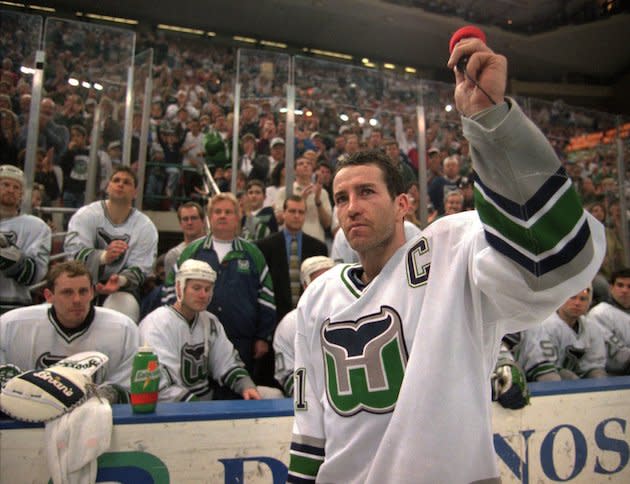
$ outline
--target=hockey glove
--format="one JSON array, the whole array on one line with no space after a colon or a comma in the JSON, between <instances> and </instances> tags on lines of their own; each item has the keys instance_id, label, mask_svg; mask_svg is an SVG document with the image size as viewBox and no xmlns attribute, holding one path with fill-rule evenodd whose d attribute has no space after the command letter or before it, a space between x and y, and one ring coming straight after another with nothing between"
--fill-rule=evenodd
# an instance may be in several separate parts
<instances>
[{"instance_id":1,"label":"hockey glove","mask_svg":"<svg viewBox=\"0 0 630 484\"><path fill-rule=\"evenodd\" d=\"M498 363L492 376L491 384L492 390L492 401L498 401L504 408L515 409L519 409L529 404L530 394L524 372L517 363L507 360L503 360Z\"/></svg>"},{"instance_id":2,"label":"hockey glove","mask_svg":"<svg viewBox=\"0 0 630 484\"><path fill-rule=\"evenodd\" d=\"M5 237L2 234L2 238L6 244L2 245L2 240L0 240L0 270L6 270L12 267L21 262L23 256L21 250L16 246L8 243Z\"/></svg>"}]
</instances>

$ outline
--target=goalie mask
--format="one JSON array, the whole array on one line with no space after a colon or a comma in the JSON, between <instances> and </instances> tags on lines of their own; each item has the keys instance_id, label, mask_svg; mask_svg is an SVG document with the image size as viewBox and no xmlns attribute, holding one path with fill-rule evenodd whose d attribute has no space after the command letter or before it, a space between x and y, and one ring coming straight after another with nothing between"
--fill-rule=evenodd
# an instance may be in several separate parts
<instances>
[{"instance_id":1,"label":"goalie mask","mask_svg":"<svg viewBox=\"0 0 630 484\"><path fill-rule=\"evenodd\" d=\"M188 259L180 266L175 279L175 284L177 299L178 302L182 302L184 290L186 286L186 282L191 279L196 280L202 280L207 281L213 284L216 280L216 273L208 263L198 260Z\"/></svg>"}]
</instances>

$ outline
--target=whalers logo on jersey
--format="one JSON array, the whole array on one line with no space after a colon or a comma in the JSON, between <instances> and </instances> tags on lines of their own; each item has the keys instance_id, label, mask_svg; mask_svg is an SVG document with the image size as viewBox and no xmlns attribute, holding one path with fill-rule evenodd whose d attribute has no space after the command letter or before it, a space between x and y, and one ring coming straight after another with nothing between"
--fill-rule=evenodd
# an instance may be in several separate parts
<instances>
[{"instance_id":1,"label":"whalers logo on jersey","mask_svg":"<svg viewBox=\"0 0 630 484\"><path fill-rule=\"evenodd\" d=\"M193 386L199 382L207 379L208 374L208 370L206 362L206 358L204 358L204 343L200 343L195 345L185 344L181 349L181 377L183 382L188 386Z\"/></svg>"},{"instance_id":2,"label":"whalers logo on jersey","mask_svg":"<svg viewBox=\"0 0 630 484\"><path fill-rule=\"evenodd\" d=\"M56 364L60 361L66 358L66 355L53 355L49 352L45 352L38 357L35 364L35 369L43 369L47 368Z\"/></svg>"},{"instance_id":3,"label":"whalers logo on jersey","mask_svg":"<svg viewBox=\"0 0 630 484\"><path fill-rule=\"evenodd\" d=\"M130 240L130 235L126 234L120 235L115 235L109 234L104 228L100 227L97 230L97 238L99 243L97 243L97 247L102 249L106 249L112 241L117 240L121 240L128 244ZM113 264L118 262L124 258L125 253L122 253L116 260L111 263Z\"/></svg>"},{"instance_id":4,"label":"whalers logo on jersey","mask_svg":"<svg viewBox=\"0 0 630 484\"><path fill-rule=\"evenodd\" d=\"M17 238L18 240L17 233L14 231L10 231L4 232L6 231L1 231L0 233L5 237L8 244L13 245L17 245Z\"/></svg>"},{"instance_id":5,"label":"whalers logo on jersey","mask_svg":"<svg viewBox=\"0 0 630 484\"><path fill-rule=\"evenodd\" d=\"M321 335L325 372L327 397L332 408L341 416L351 416L361 411L376 413L387 413L394 410L408 358L408 353L405 345L401 318L394 308L387 306L381 306L380 312L362 317L357 321L332 322L328 319L322 326Z\"/></svg>"}]
</instances>

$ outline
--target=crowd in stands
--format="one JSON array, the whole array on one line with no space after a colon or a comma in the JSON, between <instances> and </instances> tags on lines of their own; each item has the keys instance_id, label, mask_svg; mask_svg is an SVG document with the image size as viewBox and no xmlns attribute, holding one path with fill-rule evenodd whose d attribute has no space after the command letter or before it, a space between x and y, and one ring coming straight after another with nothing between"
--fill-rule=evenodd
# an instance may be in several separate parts
<instances>
[{"instance_id":1,"label":"crowd in stands","mask_svg":"<svg viewBox=\"0 0 630 484\"><path fill-rule=\"evenodd\" d=\"M284 373L281 383L274 379L274 330L286 314L291 314L310 275L299 270L309 258L345 253L335 214L332 180L337 162L363 149L385 151L407 185L412 208L407 217L410 226L420 227L420 195L428 192L429 221L474 208L474 175L458 112L443 109L452 97L452 86L424 81L428 186L420 187L417 174L419 159L416 130L417 80L307 58L296 61L296 104L299 109L293 134L286 133L285 94L287 56L267 52L242 55L239 80L242 85L238 137L239 155L235 166L231 163L236 50L204 40L138 32L136 52L154 48L153 84L143 209L176 211L184 239L166 253L158 254L158 233L152 221L131 204L137 192L141 117L138 105L133 118L130 168L122 164L125 89L119 66L126 62L124 37L65 24L47 37L47 63L40 113L33 207L54 206L78 209L58 227L47 214L43 224L28 219L41 236L19 257L6 249L16 245L4 235L0 242L0 282L11 279L16 294L8 294L3 286L0 302L5 310L31 304L28 287L43 279L51 247L51 230L68 230L63 249L67 257L83 262L84 270L68 266L49 281L44 298L53 305L53 316L67 336L87 328L95 316L90 312L77 326L67 325L55 294L69 278L94 283L98 305L125 314L125 332L131 319L157 347L163 343L154 333L155 310L163 312L174 328L185 323L196 329L193 339L173 334L182 344L177 348L157 348L177 389L167 396L182 400L213 398L262 398L253 386L291 389ZM619 196L630 189L618 186L615 144L601 144L587 150L570 151L574 137L613 129L613 116L571 109L560 101L552 103L522 101L553 144L587 209L606 226L607 255L594 286L575 296L579 309L561 301L553 330L551 323L511 344L514 360L523 365L530 379L598 376L630 373L630 277L624 257ZM33 53L17 41L19 25L0 34L0 165L23 168L30 106L30 78L19 69ZM0 188L0 233L19 212L15 193L25 190L20 172L5 168L0 177L11 181ZM97 202L85 205L95 109L100 104ZM101 92L68 84L68 77L84 71L111 80ZM288 135L294 136L294 184L290 196L285 185L285 144ZM212 356L217 368L204 367L209 352L202 339L207 333L222 345L221 355ZM202 166L208 166L222 193L209 197ZM597 356L597 370L580 366L593 345L607 354ZM531 346L544 356L531 365L521 349ZM180 349L187 359L186 376L176 360ZM237 170L237 192L230 193L232 170ZM567 333L551 348L547 343L561 332ZM630 158L630 145L624 137L624 158ZM333 262L319 260L318 270ZM334 262L352 262L351 255ZM623 319L627 327L614 326ZM211 374L214 387L206 385Z\"/></svg>"}]
</instances>

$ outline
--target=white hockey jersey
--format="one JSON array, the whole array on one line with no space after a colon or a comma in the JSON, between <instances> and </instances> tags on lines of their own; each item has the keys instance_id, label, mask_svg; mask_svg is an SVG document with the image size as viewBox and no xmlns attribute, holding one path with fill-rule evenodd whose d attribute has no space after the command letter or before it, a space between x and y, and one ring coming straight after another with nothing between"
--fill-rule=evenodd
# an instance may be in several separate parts
<instances>
[{"instance_id":1,"label":"white hockey jersey","mask_svg":"<svg viewBox=\"0 0 630 484\"><path fill-rule=\"evenodd\" d=\"M115 224L109 219L105 202L97 201L83 207L76 212L69 221L68 232L64 245L64 251L73 258L85 262L95 281L105 282L112 274L121 274L128 278L130 288L135 289L141 286L146 276L152 272L155 259L157 254L158 234L156 227L148 217L136 209L132 209L127 219L122 224ZM124 240L128 245L128 249L120 258L108 265L100 266L100 256L112 240Z\"/></svg>"},{"instance_id":2,"label":"white hockey jersey","mask_svg":"<svg viewBox=\"0 0 630 484\"><path fill-rule=\"evenodd\" d=\"M200 312L191 324L172 306L162 306L149 314L140 323L139 328L142 341L152 347L158 356L162 370L162 378L159 396L159 401L186 401L193 397L202 398L209 395L211 377L221 384L240 394L246 389L255 386L232 344L226 335L223 326L215 316L207 311Z\"/></svg>"},{"instance_id":3,"label":"white hockey jersey","mask_svg":"<svg viewBox=\"0 0 630 484\"><path fill-rule=\"evenodd\" d=\"M84 351L98 351L108 356L110 360L93 376L96 384L116 384L129 393L132 363L135 353L139 347L139 334L136 324L126 316L116 311L97 307L90 312L84 324L76 331L69 331L63 328L57 320L52 305L42 304L13 310L0 317L0 364L10 363L17 366L23 371L48 367L69 356Z\"/></svg>"},{"instance_id":4,"label":"white hockey jersey","mask_svg":"<svg viewBox=\"0 0 630 484\"><path fill-rule=\"evenodd\" d=\"M588 314L589 318L597 322L603 331L607 349L607 370L612 373L617 374L630 374L630 310L624 310L619 307L606 302L602 302L592 308Z\"/></svg>"},{"instance_id":5,"label":"white hockey jersey","mask_svg":"<svg viewBox=\"0 0 630 484\"><path fill-rule=\"evenodd\" d=\"M0 231L10 243L18 247L25 257L18 267L11 267L0 271L0 314L14 308L28 305L32 303L29 286L41 281L47 273L51 248L51 231L47 224L37 217L29 215L20 215L0 220Z\"/></svg>"},{"instance_id":6,"label":"white hockey jersey","mask_svg":"<svg viewBox=\"0 0 630 484\"><path fill-rule=\"evenodd\" d=\"M576 326L577 332L566 324L555 312L540 325L523 332L521 342L518 348L518 362L524 370L529 381L535 381L539 376L562 369L568 370L583 378L591 371L597 369L604 370L606 365L606 351L603 334L598 324L584 316L577 319Z\"/></svg>"},{"instance_id":7,"label":"white hockey jersey","mask_svg":"<svg viewBox=\"0 0 630 484\"><path fill-rule=\"evenodd\" d=\"M293 376L295 352L294 346L297 318L297 309L293 309L284 316L276 328L273 339L273 347L275 355L275 369L274 376L277 382L281 384L285 396L290 397L293 395Z\"/></svg>"},{"instance_id":8,"label":"white hockey jersey","mask_svg":"<svg viewBox=\"0 0 630 484\"><path fill-rule=\"evenodd\" d=\"M551 314L562 302L590 283L601 263L606 245L601 224L584 212L572 186L545 138L514 105L497 120L483 120L492 130L471 119L463 119L465 136L470 140L476 174L476 202L479 212L466 212L440 219L398 250L365 289L358 282L359 266L339 265L313 281L298 303L294 389L295 415L288 482L357 483L462 483L498 479L491 427L490 382L502 334L519 331ZM484 113L492 119L498 111Z\"/></svg>"}]
</instances>

